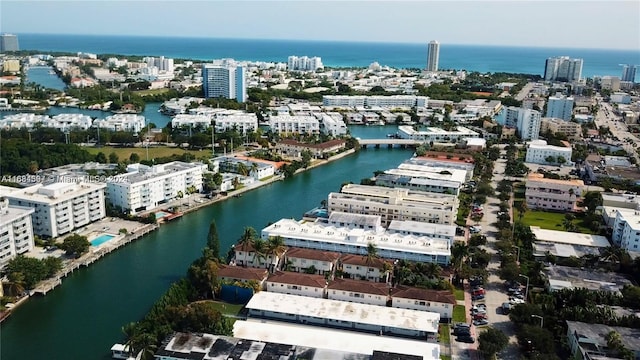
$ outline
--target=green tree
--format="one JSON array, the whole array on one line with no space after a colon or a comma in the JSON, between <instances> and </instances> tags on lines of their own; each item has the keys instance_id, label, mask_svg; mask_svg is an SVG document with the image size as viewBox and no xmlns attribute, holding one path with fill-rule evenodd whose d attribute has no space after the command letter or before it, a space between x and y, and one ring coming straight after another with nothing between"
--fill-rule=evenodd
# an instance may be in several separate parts
<instances>
[{"instance_id":1,"label":"green tree","mask_svg":"<svg viewBox=\"0 0 640 360\"><path fill-rule=\"evenodd\" d=\"M213 258L218 259L220 256L220 244L219 237L215 220L213 218L210 224L207 239L207 247L211 250Z\"/></svg>"},{"instance_id":2,"label":"green tree","mask_svg":"<svg viewBox=\"0 0 640 360\"><path fill-rule=\"evenodd\" d=\"M85 236L83 236L76 234L74 234L69 236L64 239L62 244L58 247L65 251L67 255L70 255L75 257L79 257L88 251L91 245Z\"/></svg>"},{"instance_id":3,"label":"green tree","mask_svg":"<svg viewBox=\"0 0 640 360\"><path fill-rule=\"evenodd\" d=\"M366 253L363 257L367 266L367 280L368 280L371 267L375 260L379 259L378 250L375 244L374 244L370 242L367 246Z\"/></svg>"},{"instance_id":4,"label":"green tree","mask_svg":"<svg viewBox=\"0 0 640 360\"><path fill-rule=\"evenodd\" d=\"M129 158L129 161L132 163L139 163L140 161L140 156L136 153L132 152Z\"/></svg>"},{"instance_id":5,"label":"green tree","mask_svg":"<svg viewBox=\"0 0 640 360\"><path fill-rule=\"evenodd\" d=\"M492 327L488 327L478 338L479 344L478 350L481 352L485 359L494 359L497 353L503 350L508 344L508 337L500 330L496 329Z\"/></svg>"},{"instance_id":6,"label":"green tree","mask_svg":"<svg viewBox=\"0 0 640 360\"><path fill-rule=\"evenodd\" d=\"M95 161L99 163L107 163L107 159L106 155L102 152L99 152L95 157Z\"/></svg>"},{"instance_id":7,"label":"green tree","mask_svg":"<svg viewBox=\"0 0 640 360\"><path fill-rule=\"evenodd\" d=\"M23 273L19 272L10 272L7 277L9 282L8 285L8 291L9 295L17 297L22 296L25 290L26 285L25 280Z\"/></svg>"},{"instance_id":8,"label":"green tree","mask_svg":"<svg viewBox=\"0 0 640 360\"><path fill-rule=\"evenodd\" d=\"M38 259L19 255L9 261L3 271L9 277L10 281L20 284L26 289L32 289L40 281L46 278L47 272L44 262Z\"/></svg>"},{"instance_id":9,"label":"green tree","mask_svg":"<svg viewBox=\"0 0 640 360\"><path fill-rule=\"evenodd\" d=\"M272 258L272 262L270 265L270 271L274 271L278 264L277 260L284 254L286 250L286 246L284 240L281 236L273 236L268 238L267 245L267 252Z\"/></svg>"},{"instance_id":10,"label":"green tree","mask_svg":"<svg viewBox=\"0 0 640 360\"><path fill-rule=\"evenodd\" d=\"M48 278L52 277L58 272L62 269L62 259L58 257L51 256L44 259L43 261L46 271L46 278Z\"/></svg>"},{"instance_id":11,"label":"green tree","mask_svg":"<svg viewBox=\"0 0 640 360\"><path fill-rule=\"evenodd\" d=\"M311 164L311 160L313 157L313 156L310 150L306 149L301 152L302 166L302 167L306 169Z\"/></svg>"},{"instance_id":12,"label":"green tree","mask_svg":"<svg viewBox=\"0 0 640 360\"><path fill-rule=\"evenodd\" d=\"M115 152L111 152L109 155L109 163L112 164L117 164L119 162L119 158L117 154Z\"/></svg>"}]
</instances>

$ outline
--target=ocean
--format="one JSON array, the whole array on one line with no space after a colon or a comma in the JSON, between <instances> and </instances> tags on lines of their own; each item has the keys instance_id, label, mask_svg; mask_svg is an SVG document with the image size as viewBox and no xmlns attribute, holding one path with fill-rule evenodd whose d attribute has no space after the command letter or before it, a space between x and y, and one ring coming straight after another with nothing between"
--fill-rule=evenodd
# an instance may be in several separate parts
<instances>
[{"instance_id":1,"label":"ocean","mask_svg":"<svg viewBox=\"0 0 640 360\"><path fill-rule=\"evenodd\" d=\"M395 43L272 40L129 36L63 35L50 34L18 34L21 50L32 50L110 54L162 56L181 59L208 60L223 58L242 60L277 62L286 62L289 56L319 56L327 67L365 67L375 61L384 66L399 68L422 68L426 67L427 44ZM563 49L559 48L484 46L478 45L460 45L440 44L440 69L464 69L469 71L522 73L543 75L546 57L567 56L584 59L583 77L611 75L621 76L621 64L640 64L640 50Z\"/></svg>"}]
</instances>

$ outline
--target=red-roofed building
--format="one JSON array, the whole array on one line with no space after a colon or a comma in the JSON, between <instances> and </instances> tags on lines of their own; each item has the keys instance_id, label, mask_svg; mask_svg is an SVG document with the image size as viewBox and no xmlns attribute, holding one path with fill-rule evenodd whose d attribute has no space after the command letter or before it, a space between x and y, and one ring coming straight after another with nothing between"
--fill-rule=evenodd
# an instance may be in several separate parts
<instances>
[{"instance_id":1,"label":"red-roofed building","mask_svg":"<svg viewBox=\"0 0 640 360\"><path fill-rule=\"evenodd\" d=\"M222 281L226 281L247 283L251 281L255 281L259 284L261 289L263 289L268 275L267 269L247 268L239 266L226 265L220 264L218 271L218 279Z\"/></svg>"},{"instance_id":2,"label":"red-roofed building","mask_svg":"<svg viewBox=\"0 0 640 360\"><path fill-rule=\"evenodd\" d=\"M330 154L335 153L345 148L346 144L346 140L337 139L318 144L313 144L301 143L295 140L284 139L276 144L276 151L281 154L292 157L299 158L303 150L309 150L314 158L326 158L330 156Z\"/></svg>"},{"instance_id":3,"label":"red-roofed building","mask_svg":"<svg viewBox=\"0 0 640 360\"><path fill-rule=\"evenodd\" d=\"M323 275L328 274L332 274L340 257L340 253L326 251L302 248L289 248L285 254L284 265L287 270L297 272L305 272L312 267L315 269L315 274Z\"/></svg>"},{"instance_id":4,"label":"red-roofed building","mask_svg":"<svg viewBox=\"0 0 640 360\"><path fill-rule=\"evenodd\" d=\"M274 274L270 275L266 282L266 290L270 292L284 293L286 294L320 298L325 298L327 282L324 276L320 275L278 271Z\"/></svg>"},{"instance_id":5,"label":"red-roofed building","mask_svg":"<svg viewBox=\"0 0 640 360\"><path fill-rule=\"evenodd\" d=\"M367 304L383 306L386 306L389 299L389 286L385 283L380 283L368 281L348 279L336 279L330 282L327 288L327 295L328 299Z\"/></svg>"},{"instance_id":6,"label":"red-roofed building","mask_svg":"<svg viewBox=\"0 0 640 360\"><path fill-rule=\"evenodd\" d=\"M372 260L368 265L366 256L350 254L344 254L339 260L338 270L340 270L345 278L368 280L376 282L388 282L389 274L394 264L391 261L378 258ZM385 270L386 267L388 271Z\"/></svg>"},{"instance_id":7,"label":"red-roofed building","mask_svg":"<svg viewBox=\"0 0 640 360\"><path fill-rule=\"evenodd\" d=\"M236 244L234 247L234 258L232 261L233 264L240 266L259 268L268 268L272 267L275 269L279 268L280 261L283 257L283 254L265 254L261 256L256 254L253 244L248 243L246 244Z\"/></svg>"},{"instance_id":8,"label":"red-roofed building","mask_svg":"<svg viewBox=\"0 0 640 360\"><path fill-rule=\"evenodd\" d=\"M426 289L404 286L399 286L391 290L391 299L392 307L398 308L418 310L439 313L442 319L452 319L453 307L457 304L454 294L448 290L436 290Z\"/></svg>"}]
</instances>

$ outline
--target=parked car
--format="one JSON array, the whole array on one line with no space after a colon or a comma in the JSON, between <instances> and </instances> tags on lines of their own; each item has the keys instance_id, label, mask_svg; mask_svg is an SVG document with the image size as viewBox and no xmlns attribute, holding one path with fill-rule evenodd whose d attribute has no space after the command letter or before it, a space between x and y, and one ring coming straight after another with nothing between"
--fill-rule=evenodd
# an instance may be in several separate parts
<instances>
[{"instance_id":1,"label":"parked car","mask_svg":"<svg viewBox=\"0 0 640 360\"><path fill-rule=\"evenodd\" d=\"M472 306L471 310L473 311L474 310L478 310L482 309L486 310L487 307L486 304L485 304L479 303L481 304L476 304Z\"/></svg>"},{"instance_id":2,"label":"parked car","mask_svg":"<svg viewBox=\"0 0 640 360\"><path fill-rule=\"evenodd\" d=\"M453 334L456 336L470 336L470 327L460 327L458 328L454 328Z\"/></svg>"},{"instance_id":3,"label":"parked car","mask_svg":"<svg viewBox=\"0 0 640 360\"><path fill-rule=\"evenodd\" d=\"M483 285L484 283L484 281L483 277L479 276L475 277L473 277L469 279L470 285L475 287L476 286Z\"/></svg>"},{"instance_id":4,"label":"parked car","mask_svg":"<svg viewBox=\"0 0 640 360\"><path fill-rule=\"evenodd\" d=\"M482 300L486 297L485 296L484 294L480 294L478 295L472 295L472 301Z\"/></svg>"},{"instance_id":5,"label":"parked car","mask_svg":"<svg viewBox=\"0 0 640 360\"><path fill-rule=\"evenodd\" d=\"M473 320L487 319L487 314L477 314L473 316Z\"/></svg>"},{"instance_id":6,"label":"parked car","mask_svg":"<svg viewBox=\"0 0 640 360\"><path fill-rule=\"evenodd\" d=\"M509 298L509 302L512 304L524 304L525 302L525 300L523 299L515 298L511 297L513 298Z\"/></svg>"},{"instance_id":7,"label":"parked car","mask_svg":"<svg viewBox=\"0 0 640 360\"><path fill-rule=\"evenodd\" d=\"M481 295L485 295L485 290L482 288L478 288L480 289L476 289L472 290L472 295L474 296Z\"/></svg>"},{"instance_id":8,"label":"parked car","mask_svg":"<svg viewBox=\"0 0 640 360\"><path fill-rule=\"evenodd\" d=\"M458 336L456 339L456 341L466 343L475 343L475 339L471 336Z\"/></svg>"},{"instance_id":9,"label":"parked car","mask_svg":"<svg viewBox=\"0 0 640 360\"><path fill-rule=\"evenodd\" d=\"M482 230L481 226L470 226L469 230L470 230L471 233L478 233L482 231Z\"/></svg>"},{"instance_id":10,"label":"parked car","mask_svg":"<svg viewBox=\"0 0 640 360\"><path fill-rule=\"evenodd\" d=\"M501 307L502 311L502 314L507 315L508 315L511 309L512 305L512 304L508 302L504 302Z\"/></svg>"},{"instance_id":11,"label":"parked car","mask_svg":"<svg viewBox=\"0 0 640 360\"><path fill-rule=\"evenodd\" d=\"M480 308L476 309L472 309L471 312L472 315L483 314L487 314L487 312L486 308Z\"/></svg>"},{"instance_id":12,"label":"parked car","mask_svg":"<svg viewBox=\"0 0 640 360\"><path fill-rule=\"evenodd\" d=\"M474 320L473 323L476 326L484 326L489 324L489 321L486 319L477 319L479 320Z\"/></svg>"}]
</instances>

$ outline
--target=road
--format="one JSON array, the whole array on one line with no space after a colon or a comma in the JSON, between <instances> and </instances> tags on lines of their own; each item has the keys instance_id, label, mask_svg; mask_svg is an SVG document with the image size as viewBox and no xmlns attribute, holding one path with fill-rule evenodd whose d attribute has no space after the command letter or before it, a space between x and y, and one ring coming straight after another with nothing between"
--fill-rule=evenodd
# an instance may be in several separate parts
<instances>
[{"instance_id":1,"label":"road","mask_svg":"<svg viewBox=\"0 0 640 360\"><path fill-rule=\"evenodd\" d=\"M636 158L636 163L640 163L640 158L636 150L640 140L636 135L629 132L627 125L620 116L614 114L612 104L604 102L598 97L599 110L594 120L598 128L603 126L608 127L613 135L614 140L617 138L622 145L625 151Z\"/></svg>"},{"instance_id":2,"label":"road","mask_svg":"<svg viewBox=\"0 0 640 360\"><path fill-rule=\"evenodd\" d=\"M518 93L515 97L516 100L521 101L526 98L533 87L534 84L536 84L532 82L528 82Z\"/></svg>"}]
</instances>

